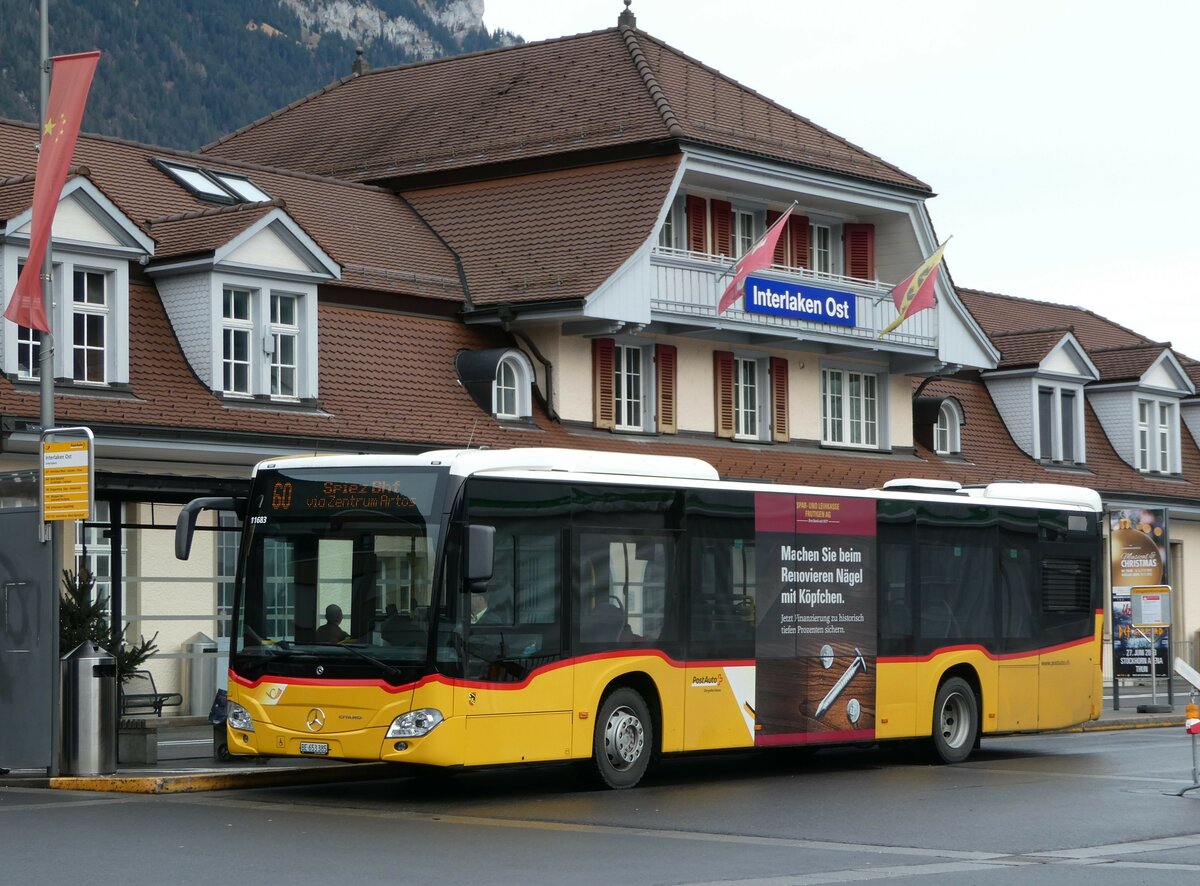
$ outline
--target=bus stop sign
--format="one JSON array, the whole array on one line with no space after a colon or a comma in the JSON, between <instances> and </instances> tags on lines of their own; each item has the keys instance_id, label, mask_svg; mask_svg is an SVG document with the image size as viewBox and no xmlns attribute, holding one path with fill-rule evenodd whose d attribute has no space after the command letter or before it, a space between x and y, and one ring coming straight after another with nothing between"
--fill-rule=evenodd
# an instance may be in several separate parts
<instances>
[{"instance_id":1,"label":"bus stop sign","mask_svg":"<svg viewBox=\"0 0 1200 886\"><path fill-rule=\"evenodd\" d=\"M84 427L46 429L41 435L41 522L90 519L94 497L94 438L91 429Z\"/></svg>"}]
</instances>

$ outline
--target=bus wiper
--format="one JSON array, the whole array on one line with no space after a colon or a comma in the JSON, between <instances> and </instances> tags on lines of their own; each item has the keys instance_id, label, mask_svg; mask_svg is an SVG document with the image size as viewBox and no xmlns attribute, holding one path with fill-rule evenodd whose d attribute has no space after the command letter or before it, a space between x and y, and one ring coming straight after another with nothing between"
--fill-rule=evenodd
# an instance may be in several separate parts
<instances>
[{"instance_id":1,"label":"bus wiper","mask_svg":"<svg viewBox=\"0 0 1200 886\"><path fill-rule=\"evenodd\" d=\"M397 668L364 652L356 644L338 643L318 643L313 645L334 647L347 650L359 657L377 666L390 681L398 681L401 677L401 671Z\"/></svg>"}]
</instances>

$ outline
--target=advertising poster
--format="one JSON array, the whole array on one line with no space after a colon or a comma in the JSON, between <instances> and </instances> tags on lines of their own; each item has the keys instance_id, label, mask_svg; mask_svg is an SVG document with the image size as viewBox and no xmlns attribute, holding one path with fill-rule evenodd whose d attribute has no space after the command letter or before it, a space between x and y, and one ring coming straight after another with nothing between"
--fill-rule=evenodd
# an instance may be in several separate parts
<instances>
[{"instance_id":1,"label":"advertising poster","mask_svg":"<svg viewBox=\"0 0 1200 886\"><path fill-rule=\"evenodd\" d=\"M876 646L876 517L874 500L830 496L817 498L761 492L756 497L756 540L759 604L756 640L756 745L774 745L874 739L875 730Z\"/></svg>"},{"instance_id":2,"label":"advertising poster","mask_svg":"<svg viewBox=\"0 0 1200 886\"><path fill-rule=\"evenodd\" d=\"M1166 510L1159 508L1132 508L1110 511L1110 576L1112 592L1112 630L1114 675L1119 678L1150 677L1151 657L1155 658L1157 676L1168 677L1168 628L1146 628L1141 634L1133 628L1133 610L1130 592L1132 587L1168 584L1167 565L1168 537Z\"/></svg>"}]
</instances>

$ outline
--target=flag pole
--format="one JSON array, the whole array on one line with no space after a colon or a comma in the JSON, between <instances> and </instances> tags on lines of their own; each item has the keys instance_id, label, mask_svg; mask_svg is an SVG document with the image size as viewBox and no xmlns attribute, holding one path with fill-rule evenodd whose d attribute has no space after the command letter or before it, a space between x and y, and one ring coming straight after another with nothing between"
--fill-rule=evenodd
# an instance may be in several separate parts
<instances>
[{"instance_id":1,"label":"flag pole","mask_svg":"<svg viewBox=\"0 0 1200 886\"><path fill-rule=\"evenodd\" d=\"M49 578L49 590L51 597L49 626L51 657L50 697L51 701L50 760L47 769L48 776L55 777L60 773L59 758L61 739L58 711L61 703L60 692L59 596L57 577L61 562L62 536L62 521L50 521L48 537L45 533L46 523L39 524L38 531L44 541L49 541L51 566ZM53 352L54 348L53 329L54 312L52 239L45 252L41 274L44 308L50 332L41 332L39 352L40 423L44 432L55 425ZM49 52L48 0L40 0L39 50L40 84L39 149L44 133L42 125L47 118L52 65ZM41 445L39 437L36 463L41 471ZM39 482L39 496L43 486Z\"/></svg>"}]
</instances>

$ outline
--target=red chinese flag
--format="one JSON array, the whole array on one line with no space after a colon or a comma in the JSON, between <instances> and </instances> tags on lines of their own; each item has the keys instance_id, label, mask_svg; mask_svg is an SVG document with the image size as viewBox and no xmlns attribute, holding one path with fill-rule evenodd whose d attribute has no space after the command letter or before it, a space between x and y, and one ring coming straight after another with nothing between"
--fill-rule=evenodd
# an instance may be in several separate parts
<instances>
[{"instance_id":1,"label":"red chinese flag","mask_svg":"<svg viewBox=\"0 0 1200 886\"><path fill-rule=\"evenodd\" d=\"M772 264L776 245L786 226L790 213L790 208L768 229L758 243L740 258L736 264L734 277L720 298L716 313L721 314L736 301L743 291L744 283L747 276Z\"/></svg>"},{"instance_id":2,"label":"red chinese flag","mask_svg":"<svg viewBox=\"0 0 1200 886\"><path fill-rule=\"evenodd\" d=\"M934 306L936 302L935 293L935 284L945 248L944 242L927 260L892 290L892 296L898 312L898 317L880 333L879 338L893 331L909 317L920 311Z\"/></svg>"},{"instance_id":3,"label":"red chinese flag","mask_svg":"<svg viewBox=\"0 0 1200 886\"><path fill-rule=\"evenodd\" d=\"M29 252L4 317L20 325L47 333L51 331L44 310L41 276L45 253L50 241L53 219L79 134L84 106L100 53L92 52L53 57L52 82L47 105L47 118L42 125L41 142L34 187Z\"/></svg>"}]
</instances>

